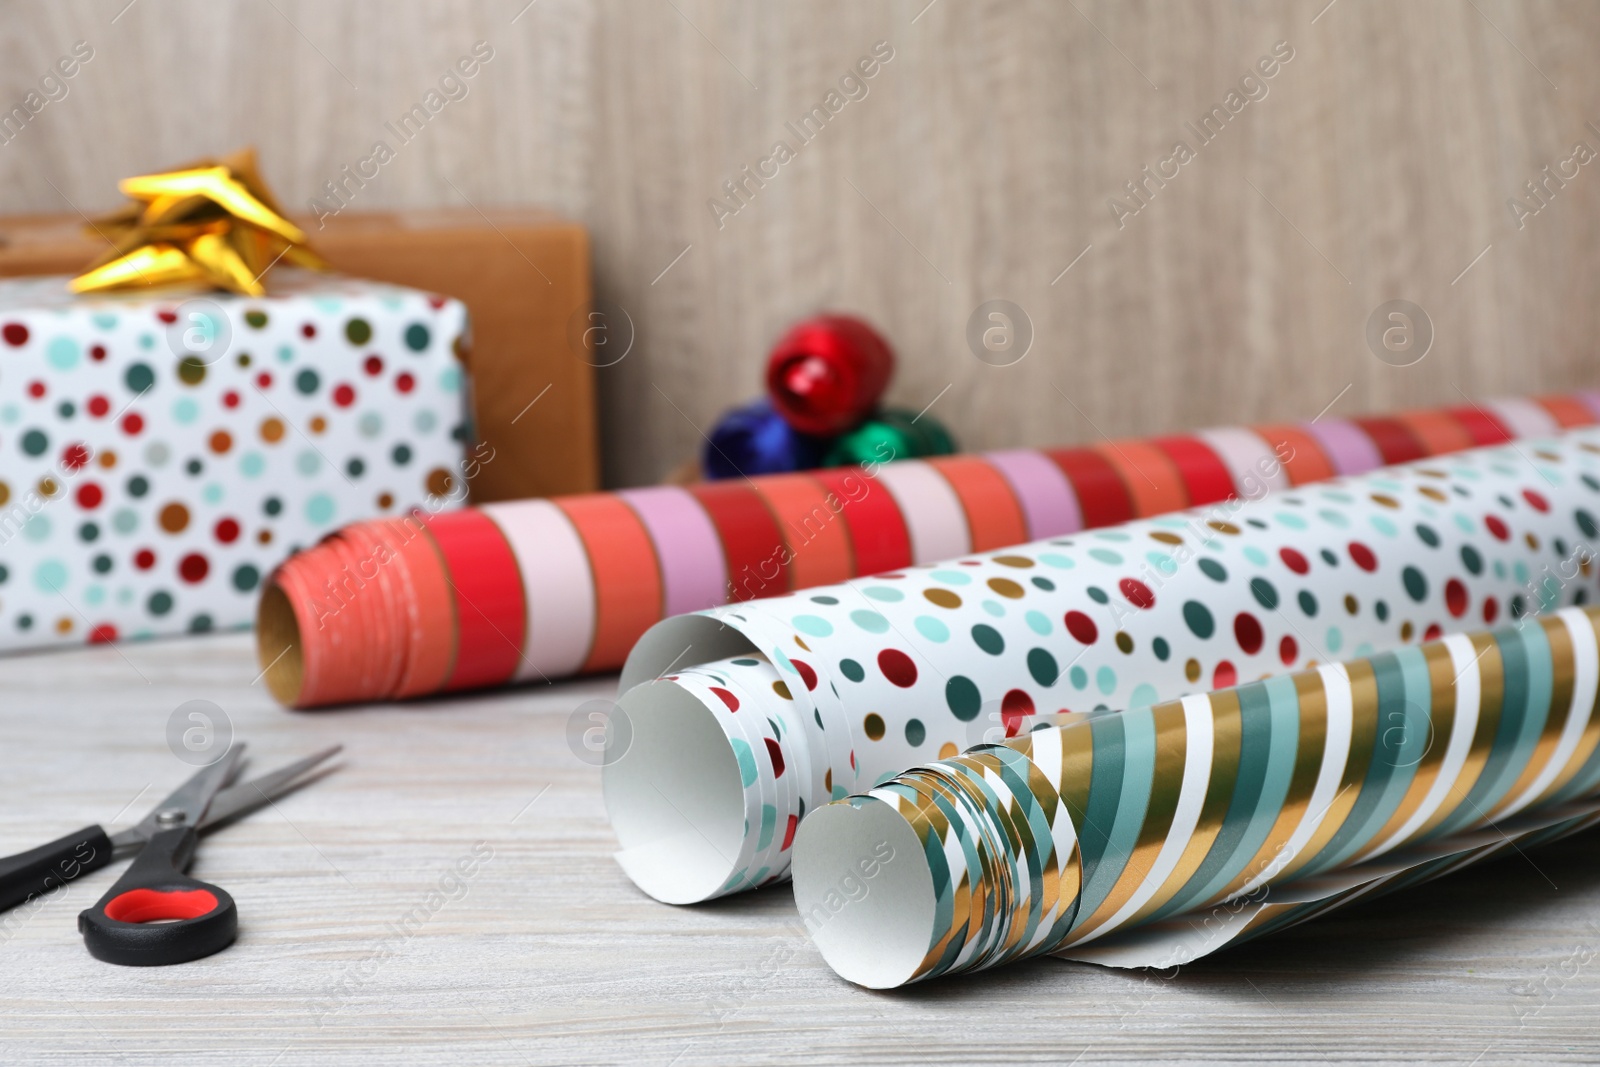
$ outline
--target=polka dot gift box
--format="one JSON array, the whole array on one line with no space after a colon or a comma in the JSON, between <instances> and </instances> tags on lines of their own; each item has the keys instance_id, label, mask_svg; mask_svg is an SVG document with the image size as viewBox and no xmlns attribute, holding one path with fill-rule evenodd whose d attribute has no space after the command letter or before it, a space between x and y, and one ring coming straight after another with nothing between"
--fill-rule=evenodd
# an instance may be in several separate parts
<instances>
[{"instance_id":1,"label":"polka dot gift box","mask_svg":"<svg viewBox=\"0 0 1600 1067\"><path fill-rule=\"evenodd\" d=\"M631 747L604 768L606 798L624 869L645 891L671 904L701 900L786 877L794 827L821 804L880 784L909 767L1027 732L1056 713L1133 708L1482 628L1595 600L1600 522L1600 428L1587 427L1555 437L1466 451L1318 484L1276 490L1228 509L1192 510L667 619L644 634L623 668L619 706L631 730Z\"/></svg>"},{"instance_id":2,"label":"polka dot gift box","mask_svg":"<svg viewBox=\"0 0 1600 1067\"><path fill-rule=\"evenodd\" d=\"M453 504L465 433L461 352L467 324L461 303L421 292L334 276L279 270L263 298L209 292L72 296L58 276L0 281L0 650L246 626L252 621L259 584L282 559L349 521Z\"/></svg>"}]
</instances>

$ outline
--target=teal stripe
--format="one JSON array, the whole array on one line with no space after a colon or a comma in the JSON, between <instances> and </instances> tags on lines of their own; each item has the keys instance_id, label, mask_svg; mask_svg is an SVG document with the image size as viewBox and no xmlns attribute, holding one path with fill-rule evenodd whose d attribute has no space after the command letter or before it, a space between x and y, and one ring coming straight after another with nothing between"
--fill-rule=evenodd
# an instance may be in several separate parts
<instances>
[{"instance_id":1,"label":"teal stripe","mask_svg":"<svg viewBox=\"0 0 1600 1067\"><path fill-rule=\"evenodd\" d=\"M993 877L985 873L976 843L966 822L947 797L934 791L931 795L932 803L945 817L962 850L965 862L965 872L952 870L946 908L940 909L950 916L943 925L934 927L934 931L948 931L953 923L953 906L955 892L962 874L966 874L969 887L977 885L983 879ZM965 935L952 938L935 971L944 971L973 940L981 941L992 923L996 904L992 899L988 902L975 931L969 921ZM930 837L937 840L937 832L931 832ZM936 941L930 941L930 948Z\"/></svg>"},{"instance_id":2,"label":"teal stripe","mask_svg":"<svg viewBox=\"0 0 1600 1067\"><path fill-rule=\"evenodd\" d=\"M765 849L771 844L776 824L776 808L772 805L763 804L762 809L761 824L756 849L757 853Z\"/></svg>"},{"instance_id":3,"label":"teal stripe","mask_svg":"<svg viewBox=\"0 0 1600 1067\"><path fill-rule=\"evenodd\" d=\"M1002 744L983 748L982 753L996 757L1002 765L998 775L1016 799L1016 804L1022 811L1032 840L1022 842L1037 859L1029 868L1039 866L1042 874L1042 859L1055 847L1050 819L1030 787L1029 775L1034 768L1033 762L1021 752Z\"/></svg>"},{"instance_id":4,"label":"teal stripe","mask_svg":"<svg viewBox=\"0 0 1600 1067\"><path fill-rule=\"evenodd\" d=\"M935 921L931 929L936 932L948 930L954 921L953 910L954 887L952 883L958 875L951 871L944 849L935 827L929 826L925 831L923 845L924 855L933 876L936 905Z\"/></svg>"},{"instance_id":5,"label":"teal stripe","mask_svg":"<svg viewBox=\"0 0 1600 1067\"><path fill-rule=\"evenodd\" d=\"M1372 659L1379 697L1378 732L1368 778L1359 801L1345 823L1324 851L1328 858L1322 868L1341 865L1371 841L1395 813L1415 777L1417 766L1438 739L1431 736L1432 687L1426 657L1419 647L1409 647Z\"/></svg>"},{"instance_id":6,"label":"teal stripe","mask_svg":"<svg viewBox=\"0 0 1600 1067\"><path fill-rule=\"evenodd\" d=\"M1241 861L1248 862L1267 840L1287 799L1292 783L1300 745L1301 715L1297 689L1291 677L1277 677L1265 681L1272 717L1272 746L1267 777L1262 790L1262 809L1255 814L1245 838L1247 848L1240 851ZM1269 868L1279 857L1274 855L1265 861ZM1229 878L1236 878L1243 870L1235 870ZM1251 873L1251 877L1260 874L1259 870Z\"/></svg>"},{"instance_id":7,"label":"teal stripe","mask_svg":"<svg viewBox=\"0 0 1600 1067\"><path fill-rule=\"evenodd\" d=\"M1295 876L1300 878L1328 868L1338 856L1352 846L1359 849L1364 839L1360 834L1378 806L1378 801L1395 770L1395 761L1390 754L1401 745L1384 748L1384 737L1398 741L1390 729L1405 729L1411 719L1406 715L1405 681L1394 653L1383 653L1368 659L1378 691L1378 730L1374 735L1370 758L1366 762L1366 776L1355 795L1355 802L1339 828ZM1360 758L1352 740L1351 758Z\"/></svg>"},{"instance_id":8,"label":"teal stripe","mask_svg":"<svg viewBox=\"0 0 1600 1067\"><path fill-rule=\"evenodd\" d=\"M983 779L980 769L957 765L957 773L981 793L981 799L975 802L963 793L961 802L970 805L976 803L980 810L992 816L991 820L978 819L977 826L963 820L962 824L964 831L980 827L996 831L994 836L974 840L974 845L980 849L979 857L988 856L992 873L999 868L1011 869L1015 855L1016 840L1007 831L1012 828L1009 817L991 786ZM1014 901L994 872L987 876L987 883L993 891L985 902L978 947L981 954L986 957L991 953L1000 929L1013 913ZM973 866L973 884L977 883L981 867ZM953 820L956 800L949 801Z\"/></svg>"},{"instance_id":9,"label":"teal stripe","mask_svg":"<svg viewBox=\"0 0 1600 1067\"><path fill-rule=\"evenodd\" d=\"M1554 692L1554 653L1547 634L1542 626L1531 620L1517 630L1527 654L1528 678L1526 689L1526 709L1522 719L1520 732L1513 737L1507 761L1484 805L1486 809L1507 799L1518 778L1532 760L1542 734L1550 719Z\"/></svg>"},{"instance_id":10,"label":"teal stripe","mask_svg":"<svg viewBox=\"0 0 1600 1067\"><path fill-rule=\"evenodd\" d=\"M998 776L1018 801L1016 805L1001 805L996 797L990 811L1003 812L1017 834L1016 847L1020 848L1026 858L1029 896L1025 942L1030 941L1043 916L1042 886L1044 854L1053 847L1049 824L1043 819L1043 811L1029 788L1028 769L1032 767L1031 761L1019 751L1002 746L996 746L983 753L996 756L1002 763ZM1010 812L1020 807L1021 819L1012 819Z\"/></svg>"},{"instance_id":11,"label":"teal stripe","mask_svg":"<svg viewBox=\"0 0 1600 1067\"><path fill-rule=\"evenodd\" d=\"M1198 905L1225 886L1236 868L1235 854L1240 851L1253 818L1261 810L1263 789L1266 783L1271 759L1273 736L1271 697L1264 682L1254 682L1240 687L1237 691L1240 708L1240 750L1234 791L1221 827L1204 860L1182 889L1163 907L1149 918L1154 921ZM1251 848L1244 861L1254 854L1256 848Z\"/></svg>"},{"instance_id":12,"label":"teal stripe","mask_svg":"<svg viewBox=\"0 0 1600 1067\"><path fill-rule=\"evenodd\" d=\"M1509 793L1522 773L1532 761L1540 739L1551 717L1555 677L1554 652L1544 627L1533 620L1518 629L1528 655L1529 673L1527 689L1527 706L1520 733L1514 738L1512 750L1494 793L1488 797L1486 808L1509 798Z\"/></svg>"},{"instance_id":13,"label":"teal stripe","mask_svg":"<svg viewBox=\"0 0 1600 1067\"><path fill-rule=\"evenodd\" d=\"M1117 739L1120 753L1107 752L1105 759L1122 761L1121 793L1112 804L1113 811L1101 854L1095 867L1093 880L1086 878L1080 914L1085 917L1093 915L1120 877L1138 840L1149 804L1156 752L1156 736L1151 708L1125 712L1120 718L1123 736ZM1101 754L1097 745L1094 758L1096 777L1102 764Z\"/></svg>"},{"instance_id":14,"label":"teal stripe","mask_svg":"<svg viewBox=\"0 0 1600 1067\"><path fill-rule=\"evenodd\" d=\"M1117 806L1121 796L1126 747L1125 721L1120 715L1090 721L1092 752L1090 788L1084 812L1071 812L1076 823L1079 837L1083 884L1086 888L1093 879L1106 848L1106 843L1117 812Z\"/></svg>"}]
</instances>

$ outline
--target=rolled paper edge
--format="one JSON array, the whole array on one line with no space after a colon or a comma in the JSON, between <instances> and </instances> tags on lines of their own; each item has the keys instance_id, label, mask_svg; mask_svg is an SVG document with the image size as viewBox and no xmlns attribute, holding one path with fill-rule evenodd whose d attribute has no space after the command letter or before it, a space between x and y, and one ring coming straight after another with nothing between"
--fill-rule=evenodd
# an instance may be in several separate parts
<instances>
[{"instance_id":1,"label":"rolled paper edge","mask_svg":"<svg viewBox=\"0 0 1600 1067\"><path fill-rule=\"evenodd\" d=\"M431 695L442 690L454 669L460 642L455 600L444 556L425 524L413 515L389 521L385 526L388 543L395 557L391 564L397 580L403 575L409 590L406 596L409 610L388 620L388 624L399 629L398 639L403 651L403 662L394 693L374 695L402 698Z\"/></svg>"},{"instance_id":2,"label":"rolled paper edge","mask_svg":"<svg viewBox=\"0 0 1600 1067\"><path fill-rule=\"evenodd\" d=\"M792 849L792 873L795 901L804 926L826 962L841 977L865 988L884 989L905 985L919 977L935 936L936 902L932 871L915 829L893 805L874 797L858 797L824 806L801 820Z\"/></svg>"},{"instance_id":3,"label":"rolled paper edge","mask_svg":"<svg viewBox=\"0 0 1600 1067\"><path fill-rule=\"evenodd\" d=\"M294 555L278 567L267 580L257 610L257 652L266 685L273 696L287 707L302 708L339 702L342 698L329 684L327 659L342 653L336 634L325 641L307 641L306 635L319 628L314 592L317 575L337 573L342 565L337 550L326 541Z\"/></svg>"},{"instance_id":4,"label":"rolled paper edge","mask_svg":"<svg viewBox=\"0 0 1600 1067\"><path fill-rule=\"evenodd\" d=\"M617 703L619 717L629 725L629 748L602 765L602 787L608 820L621 847L614 857L631 880L648 895L667 904L695 904L725 894L738 872L747 828L760 821L760 807L744 790L740 764L724 724L691 694L674 684L645 684L626 691Z\"/></svg>"},{"instance_id":5,"label":"rolled paper edge","mask_svg":"<svg viewBox=\"0 0 1600 1067\"><path fill-rule=\"evenodd\" d=\"M664 619L651 626L634 644L621 669L618 689L623 695L673 669L682 669L760 649L751 638L718 616L697 613Z\"/></svg>"},{"instance_id":6,"label":"rolled paper edge","mask_svg":"<svg viewBox=\"0 0 1600 1067\"><path fill-rule=\"evenodd\" d=\"M268 690L281 704L299 709L365 700L385 699L397 695L375 684L370 658L385 653L404 655L411 636L400 613L381 610L375 599L383 595L376 590L363 593L367 584L388 579L381 564L370 577L350 573L345 549L359 557L359 548L344 543L343 534L337 534L285 560L267 579L257 609L257 655ZM309 634L326 630L320 639L308 639ZM340 575L346 580L340 587L331 580ZM373 635L380 625L387 632Z\"/></svg>"}]
</instances>

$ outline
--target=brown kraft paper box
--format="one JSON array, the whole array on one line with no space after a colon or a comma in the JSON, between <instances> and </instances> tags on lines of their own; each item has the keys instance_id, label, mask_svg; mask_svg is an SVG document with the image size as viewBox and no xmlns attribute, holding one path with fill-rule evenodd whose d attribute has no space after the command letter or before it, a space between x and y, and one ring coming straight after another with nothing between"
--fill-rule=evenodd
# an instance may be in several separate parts
<instances>
[{"instance_id":1,"label":"brown kraft paper box","mask_svg":"<svg viewBox=\"0 0 1600 1067\"><path fill-rule=\"evenodd\" d=\"M587 233L578 225L534 208L479 211L470 209L369 213L346 212L326 219L321 230L311 218L295 217L318 250L339 272L453 296L468 305L473 343L465 358L470 377L475 437L493 449L493 461L481 464L468 489L473 503L591 491L599 486L594 368L569 344L569 323L591 305ZM86 231L80 216L0 216L0 276L76 273L102 252L105 243Z\"/></svg>"}]
</instances>

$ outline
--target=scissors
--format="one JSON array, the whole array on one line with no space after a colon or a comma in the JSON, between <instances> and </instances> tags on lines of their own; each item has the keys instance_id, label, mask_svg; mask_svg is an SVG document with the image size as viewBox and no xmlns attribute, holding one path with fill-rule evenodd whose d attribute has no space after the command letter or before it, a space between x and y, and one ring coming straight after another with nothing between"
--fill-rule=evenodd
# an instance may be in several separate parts
<instances>
[{"instance_id":1,"label":"scissors","mask_svg":"<svg viewBox=\"0 0 1600 1067\"><path fill-rule=\"evenodd\" d=\"M92 956L109 963L136 966L166 965L192 961L212 954L230 945L237 934L237 909L231 896L221 888L186 875L201 834L251 812L310 780L304 775L342 749L342 745L332 746L249 781L231 785L239 770L243 743L232 746L224 756L198 771L132 827L109 836L100 825L92 825L31 850L0 859L0 912L39 896L134 852L134 862L95 905L79 914L78 927Z\"/></svg>"}]
</instances>

